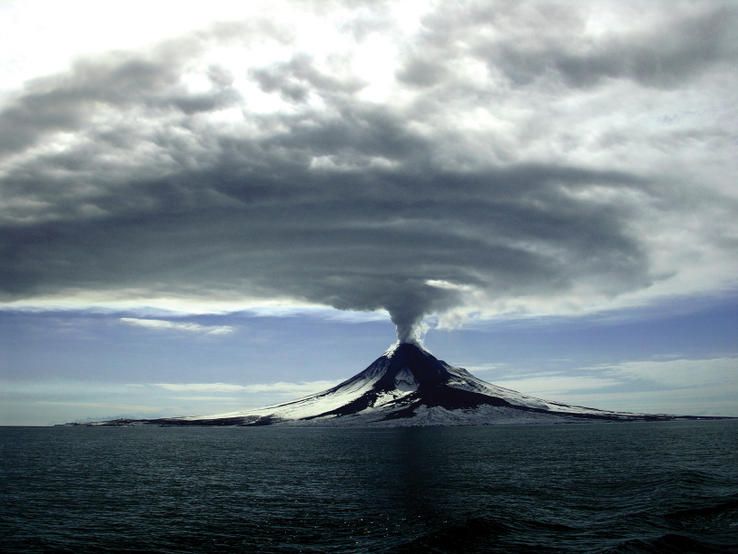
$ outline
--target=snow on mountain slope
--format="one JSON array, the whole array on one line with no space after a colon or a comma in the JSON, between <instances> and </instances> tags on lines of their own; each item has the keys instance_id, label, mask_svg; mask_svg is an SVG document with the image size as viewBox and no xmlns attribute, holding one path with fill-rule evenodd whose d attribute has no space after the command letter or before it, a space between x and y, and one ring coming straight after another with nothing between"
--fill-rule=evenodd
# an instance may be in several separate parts
<instances>
[{"instance_id":1,"label":"snow on mountain slope","mask_svg":"<svg viewBox=\"0 0 738 554\"><path fill-rule=\"evenodd\" d=\"M530 396L485 382L462 368L454 367L438 359L415 343L395 344L363 371L328 390L286 403L253 410L213 415L151 420L165 424L236 425L260 425L277 423L335 425L428 425L559 422L590 420L637 420L672 419L672 416L612 412L548 401Z\"/></svg>"}]
</instances>

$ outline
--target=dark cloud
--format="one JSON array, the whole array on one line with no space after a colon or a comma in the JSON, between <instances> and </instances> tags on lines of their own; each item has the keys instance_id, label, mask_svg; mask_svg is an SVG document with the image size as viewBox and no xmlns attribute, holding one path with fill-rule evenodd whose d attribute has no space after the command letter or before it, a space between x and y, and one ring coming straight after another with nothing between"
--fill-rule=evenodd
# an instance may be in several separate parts
<instances>
[{"instance_id":1,"label":"dark cloud","mask_svg":"<svg viewBox=\"0 0 738 554\"><path fill-rule=\"evenodd\" d=\"M190 93L181 80L192 52L181 55L168 51L147 57L123 55L77 64L68 74L36 82L0 114L3 138L0 147L4 153L23 153L59 131L73 132L77 140L61 149L44 149L5 167L1 182L4 198L0 231L0 293L5 301L75 290L131 291L143 295L285 297L352 310L388 309L401 337L406 339L423 316L465 304L526 296L564 297L583 289L597 295L614 296L649 286L654 278L649 252L636 230L646 207L671 202L656 183L622 164L526 158L499 144L475 144L478 150L467 152L464 133L422 131L417 124L431 121L455 87L461 87L445 59L428 50L423 59L409 55L399 78L421 91L438 84L437 96L421 97L406 108L357 100L360 80L327 73L302 53L280 63L242 72L263 92L276 94L295 109L273 112L244 112L238 132L207 118L226 107L249 105L235 86L234 71L210 64L204 71L212 86L206 92ZM518 83L549 67L559 71L570 87L590 86L607 76L628 76L649 85L669 80L652 74L643 37L640 43L595 44L587 55L553 50L534 52L497 41L485 58ZM672 63L663 75L677 71L700 72L700 60L712 63L715 37L733 48L723 29L730 16L704 15L685 44L667 48L683 66ZM447 18L444 37L455 37L454 24L470 29L458 16ZM471 36L471 55L480 55L480 41ZM486 152L503 152L508 160L487 159ZM699 45L704 53L679 54Z\"/></svg>"},{"instance_id":2,"label":"dark cloud","mask_svg":"<svg viewBox=\"0 0 738 554\"><path fill-rule=\"evenodd\" d=\"M426 59L417 55L413 55L408 62L398 74L398 78L402 81L411 85L421 87L431 86L441 82L447 73L446 68L435 59Z\"/></svg>"},{"instance_id":3,"label":"dark cloud","mask_svg":"<svg viewBox=\"0 0 738 554\"><path fill-rule=\"evenodd\" d=\"M637 8L625 2L622 7L632 10L633 25L607 27L598 34L587 34L587 25L606 4L593 3L588 6L562 3L535 2L522 4L461 4L454 9L435 13L426 19L421 54L410 57L400 76L411 83L433 82L434 74L457 58L472 57L485 62L492 77L503 76L515 86L524 86L536 83L561 84L569 87L586 88L597 86L607 79L627 79L649 87L672 88L681 86L687 80L718 66L731 71L738 56L738 10L734 3L713 2L685 7L683 3L654 3ZM428 50L439 54L436 63L428 63ZM653 18L653 9L661 11L660 17Z\"/></svg>"},{"instance_id":4,"label":"dark cloud","mask_svg":"<svg viewBox=\"0 0 738 554\"><path fill-rule=\"evenodd\" d=\"M103 106L118 109L133 107L164 110L173 109L189 114L201 111L208 111L239 101L240 97L225 81L212 80L217 86L206 94L189 95L180 82L183 59L162 56L154 60L121 55L102 61L78 63L69 74L41 80L31 84L26 93L0 114L0 129L13 130L0 136L0 155L15 152L35 144L49 133L60 131L74 131L89 124L90 118Z\"/></svg>"},{"instance_id":5,"label":"dark cloud","mask_svg":"<svg viewBox=\"0 0 738 554\"><path fill-rule=\"evenodd\" d=\"M213 85L207 93L191 94L182 79L189 63L211 45L237 41L247 44L257 35L265 36L272 40L287 41L286 35L268 22L256 20L252 22L220 23L194 35L165 42L146 53L112 52L95 58L77 61L69 71L63 74L40 78L27 83L22 93L0 111L0 156L11 154L33 145L53 132L75 132L95 124L90 119L105 107L116 110L136 108L151 110L177 110L187 114L213 110L242 101L241 97L232 87L233 77L227 69L217 66L208 67L207 76Z\"/></svg>"},{"instance_id":6,"label":"dark cloud","mask_svg":"<svg viewBox=\"0 0 738 554\"><path fill-rule=\"evenodd\" d=\"M490 64L500 69L517 84L525 84L550 71L560 75L567 85L575 87L591 87L600 84L603 79L630 79L646 86L669 88L682 85L684 81L718 65L732 65L738 54L738 40L734 31L738 26L738 11L734 8L724 7L720 9L676 19L664 28L652 28L645 32L614 34L583 48L562 37L560 44L546 45L545 49L520 49L511 44L501 44L488 59Z\"/></svg>"},{"instance_id":7,"label":"dark cloud","mask_svg":"<svg viewBox=\"0 0 738 554\"><path fill-rule=\"evenodd\" d=\"M339 120L315 120L303 129L298 125L262 141L222 139L206 166L150 180L128 176L121 182L108 182L104 174L97 175L94 195L84 200L76 195L64 201L54 189L75 187L71 182L55 182L39 192L37 199L58 205L60 221L4 226L3 258L8 261L0 282L7 299L51 293L66 289L158 289L158 293L246 293L264 297L285 296L357 311L387 308L404 335L426 313L448 309L460 301L458 290L430 285L428 280L475 287L501 295L565 291L586 278L611 295L648 281L648 265L636 241L620 225L628 212L622 207L578 199L570 193L595 185L630 188L639 182L631 175L569 167L519 165L504 169L455 174L427 165L427 146L380 108ZM18 191L42 180L37 175L66 164L81 172L90 170L86 155L74 160L67 155L36 162L35 173L16 185ZM397 169L372 168L364 158L384 155L390 160L418 160ZM338 155L347 169L310 168L310 159ZM78 213L67 221L63 214L86 205L92 216Z\"/></svg>"},{"instance_id":8,"label":"dark cloud","mask_svg":"<svg viewBox=\"0 0 738 554\"><path fill-rule=\"evenodd\" d=\"M351 81L346 82L332 77L316 69L308 56L304 55L295 55L290 61L263 68L255 69L250 72L251 76L265 92L279 92L285 99L300 103L307 99L308 93L312 91L320 96L333 95L339 93L353 93L361 87L360 83Z\"/></svg>"}]
</instances>

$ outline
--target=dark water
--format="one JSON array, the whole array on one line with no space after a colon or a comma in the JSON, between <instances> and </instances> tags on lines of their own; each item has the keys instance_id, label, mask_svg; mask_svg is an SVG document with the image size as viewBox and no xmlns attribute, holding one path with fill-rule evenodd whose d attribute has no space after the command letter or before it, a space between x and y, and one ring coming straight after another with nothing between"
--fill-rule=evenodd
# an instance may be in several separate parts
<instances>
[{"instance_id":1,"label":"dark water","mask_svg":"<svg viewBox=\"0 0 738 554\"><path fill-rule=\"evenodd\" d=\"M24 552L44 551L93 552L117 551L372 552L559 552L738 552L738 422L734 421L691 422L398 429L238 428L0 428L0 550Z\"/></svg>"}]
</instances>

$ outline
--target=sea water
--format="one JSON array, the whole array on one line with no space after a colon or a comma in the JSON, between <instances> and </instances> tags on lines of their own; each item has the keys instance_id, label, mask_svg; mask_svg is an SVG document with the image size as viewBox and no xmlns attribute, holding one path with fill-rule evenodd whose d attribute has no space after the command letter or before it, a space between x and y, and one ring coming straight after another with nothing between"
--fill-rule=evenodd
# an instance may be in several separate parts
<instances>
[{"instance_id":1,"label":"sea water","mask_svg":"<svg viewBox=\"0 0 738 554\"><path fill-rule=\"evenodd\" d=\"M519 426L364 429L265 427L258 428L72 427L46 428L0 428L0 550L14 552L113 552L125 551L168 552L644 552L738 552L738 421L686 421L682 422Z\"/></svg>"}]
</instances>

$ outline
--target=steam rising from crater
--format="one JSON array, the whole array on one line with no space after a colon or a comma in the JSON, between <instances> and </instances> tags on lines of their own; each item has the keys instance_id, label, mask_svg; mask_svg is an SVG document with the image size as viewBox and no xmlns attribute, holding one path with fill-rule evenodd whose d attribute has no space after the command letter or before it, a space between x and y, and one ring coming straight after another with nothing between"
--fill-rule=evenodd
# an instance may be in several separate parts
<instances>
[{"instance_id":1,"label":"steam rising from crater","mask_svg":"<svg viewBox=\"0 0 738 554\"><path fill-rule=\"evenodd\" d=\"M422 330L420 327L424 314L417 310L396 310L390 312L391 321L395 324L398 341L401 343L407 343L420 344L422 337Z\"/></svg>"}]
</instances>

